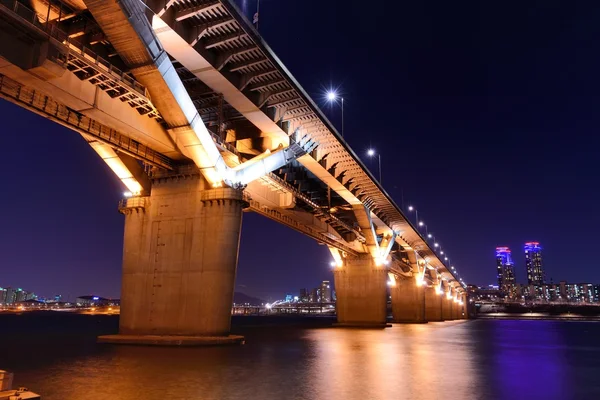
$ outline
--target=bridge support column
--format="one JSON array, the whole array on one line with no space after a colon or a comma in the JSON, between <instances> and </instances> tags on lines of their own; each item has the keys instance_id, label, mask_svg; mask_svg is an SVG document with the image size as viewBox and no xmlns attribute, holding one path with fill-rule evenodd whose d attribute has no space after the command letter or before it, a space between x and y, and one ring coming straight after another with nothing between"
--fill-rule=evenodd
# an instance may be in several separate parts
<instances>
[{"instance_id":1,"label":"bridge support column","mask_svg":"<svg viewBox=\"0 0 600 400\"><path fill-rule=\"evenodd\" d=\"M426 287L422 284L418 285L416 279L410 279L406 280L399 280L391 290L393 322L418 323L426 323L425 312L425 291Z\"/></svg>"},{"instance_id":2,"label":"bridge support column","mask_svg":"<svg viewBox=\"0 0 600 400\"><path fill-rule=\"evenodd\" d=\"M153 184L151 196L144 198L130 198L120 210L125 214L125 225L121 309L119 335L102 336L98 339L102 342L135 344L190 345L217 344L243 341L243 336L229 336L234 285L236 273L243 206L242 191L230 188L212 188L200 175L182 179L163 179Z\"/></svg>"},{"instance_id":3,"label":"bridge support column","mask_svg":"<svg viewBox=\"0 0 600 400\"><path fill-rule=\"evenodd\" d=\"M461 316L459 317L462 319L468 319L469 317L468 299L466 294L464 293L463 293L460 298L463 303L460 307Z\"/></svg>"},{"instance_id":4,"label":"bridge support column","mask_svg":"<svg viewBox=\"0 0 600 400\"><path fill-rule=\"evenodd\" d=\"M442 321L442 295L440 292L439 295L434 287L429 287L425 289L425 317L426 321Z\"/></svg>"},{"instance_id":5,"label":"bridge support column","mask_svg":"<svg viewBox=\"0 0 600 400\"><path fill-rule=\"evenodd\" d=\"M349 257L345 258L342 266L334 269L334 280L337 299L336 306L338 326L361 327L385 327L387 314L387 282L388 274L386 268L376 265L372 257L366 255L359 257Z\"/></svg>"},{"instance_id":6,"label":"bridge support column","mask_svg":"<svg viewBox=\"0 0 600 400\"><path fill-rule=\"evenodd\" d=\"M451 305L452 313L452 319L455 320L460 318L460 306L458 302L456 300L457 297L456 296L452 298L452 307Z\"/></svg>"},{"instance_id":7,"label":"bridge support column","mask_svg":"<svg viewBox=\"0 0 600 400\"><path fill-rule=\"evenodd\" d=\"M442 316L443 320L451 320L453 319L452 314L452 309L453 299L447 297L446 293L442 293Z\"/></svg>"}]
</instances>

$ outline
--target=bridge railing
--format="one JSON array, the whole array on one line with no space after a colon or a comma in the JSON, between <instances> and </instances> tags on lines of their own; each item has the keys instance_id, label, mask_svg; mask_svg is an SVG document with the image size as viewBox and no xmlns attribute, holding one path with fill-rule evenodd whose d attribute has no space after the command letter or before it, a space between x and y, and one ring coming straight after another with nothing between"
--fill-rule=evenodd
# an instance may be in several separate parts
<instances>
[{"instance_id":1,"label":"bridge railing","mask_svg":"<svg viewBox=\"0 0 600 400\"><path fill-rule=\"evenodd\" d=\"M47 118L114 147L134 157L161 168L172 170L174 166L173 160L139 142L135 141L113 129L106 126L68 107L57 102L51 98L40 92L25 86L5 76L0 74L0 97L6 99L34 112L41 114Z\"/></svg>"},{"instance_id":2,"label":"bridge railing","mask_svg":"<svg viewBox=\"0 0 600 400\"><path fill-rule=\"evenodd\" d=\"M70 37L68 33L62 30L55 21L48 21L46 16L36 12L15 0L0 0L0 4L13 16L34 27L56 41L62 48L64 52L53 60L71 70L82 69L86 67L91 68L97 73L104 75L102 79L96 78L89 81L97 85L114 89L118 88L115 95L128 102L142 114L155 118L160 118L159 114L152 104L147 89L129 74L119 69L84 45L79 39Z\"/></svg>"}]
</instances>

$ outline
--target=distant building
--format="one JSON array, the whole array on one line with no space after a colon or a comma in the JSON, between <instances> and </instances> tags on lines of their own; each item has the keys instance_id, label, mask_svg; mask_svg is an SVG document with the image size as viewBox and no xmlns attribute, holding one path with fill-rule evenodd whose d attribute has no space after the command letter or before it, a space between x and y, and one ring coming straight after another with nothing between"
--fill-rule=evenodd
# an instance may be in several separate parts
<instances>
[{"instance_id":1,"label":"distant building","mask_svg":"<svg viewBox=\"0 0 600 400\"><path fill-rule=\"evenodd\" d=\"M120 302L119 299L109 299L98 296L89 295L91 296L81 296L77 297L75 303L79 306L106 306L119 305Z\"/></svg>"},{"instance_id":2,"label":"distant building","mask_svg":"<svg viewBox=\"0 0 600 400\"><path fill-rule=\"evenodd\" d=\"M14 304L17 300L17 290L9 287L10 288L6 288L5 304Z\"/></svg>"},{"instance_id":3,"label":"distant building","mask_svg":"<svg viewBox=\"0 0 600 400\"><path fill-rule=\"evenodd\" d=\"M544 285L544 275L542 263L541 247L538 242L527 242L524 246L526 268L528 284L531 285Z\"/></svg>"},{"instance_id":4,"label":"distant building","mask_svg":"<svg viewBox=\"0 0 600 400\"><path fill-rule=\"evenodd\" d=\"M302 302L308 302L309 300L309 296L308 292L306 288L301 288L299 294L299 300Z\"/></svg>"},{"instance_id":5,"label":"distant building","mask_svg":"<svg viewBox=\"0 0 600 400\"><path fill-rule=\"evenodd\" d=\"M328 281L322 281L320 289L320 293L321 297L320 296L319 302L330 302L332 301L331 290L330 282Z\"/></svg>"},{"instance_id":6,"label":"distant building","mask_svg":"<svg viewBox=\"0 0 600 400\"><path fill-rule=\"evenodd\" d=\"M6 304L7 289L3 288L0 287L0 305L5 304Z\"/></svg>"},{"instance_id":7,"label":"distant building","mask_svg":"<svg viewBox=\"0 0 600 400\"><path fill-rule=\"evenodd\" d=\"M499 301L503 297L501 292L498 286L492 285L487 286L489 287L479 287L475 285L468 285L467 289L469 293L469 297L477 301L484 301L495 302Z\"/></svg>"},{"instance_id":8,"label":"distant building","mask_svg":"<svg viewBox=\"0 0 600 400\"><path fill-rule=\"evenodd\" d=\"M500 290L507 296L512 297L515 283L514 266L511 256L511 250L507 247L497 247L496 250L497 272L498 285Z\"/></svg>"},{"instance_id":9,"label":"distant building","mask_svg":"<svg viewBox=\"0 0 600 400\"><path fill-rule=\"evenodd\" d=\"M286 294L286 296L285 301L289 303L293 301L294 297L292 294Z\"/></svg>"},{"instance_id":10,"label":"distant building","mask_svg":"<svg viewBox=\"0 0 600 400\"><path fill-rule=\"evenodd\" d=\"M307 300L311 303L317 303L319 300L320 289L318 288L313 288L309 296L309 300Z\"/></svg>"}]
</instances>

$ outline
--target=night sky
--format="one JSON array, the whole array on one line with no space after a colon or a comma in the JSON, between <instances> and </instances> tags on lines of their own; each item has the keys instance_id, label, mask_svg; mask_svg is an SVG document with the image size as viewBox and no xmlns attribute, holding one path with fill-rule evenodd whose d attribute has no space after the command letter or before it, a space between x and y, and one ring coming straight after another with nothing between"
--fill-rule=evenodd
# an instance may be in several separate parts
<instances>
[{"instance_id":1,"label":"night sky","mask_svg":"<svg viewBox=\"0 0 600 400\"><path fill-rule=\"evenodd\" d=\"M415 206L467 283L495 284L495 246L504 245L512 248L518 282L526 282L522 243L533 240L541 242L547 279L600 283L597 255L599 215L598 152L600 73L600 2L583 1L471 2L421 1L370 2L322 0L261 0L260 33L312 97L318 100L336 125L341 126L340 108L327 106L323 98L324 89L335 86L345 98L345 138L377 176L377 164L365 156L370 145L382 154L384 186L399 204ZM2 189L0 199L0 286L17 286L44 295L62 294L68 298L90 293L111 297L119 297L123 219L115 208L125 188L79 135L0 99ZM329 251L310 239L257 215L245 213L236 290L271 300L331 278ZM240 1L250 15L254 12L255 0Z\"/></svg>"}]
</instances>

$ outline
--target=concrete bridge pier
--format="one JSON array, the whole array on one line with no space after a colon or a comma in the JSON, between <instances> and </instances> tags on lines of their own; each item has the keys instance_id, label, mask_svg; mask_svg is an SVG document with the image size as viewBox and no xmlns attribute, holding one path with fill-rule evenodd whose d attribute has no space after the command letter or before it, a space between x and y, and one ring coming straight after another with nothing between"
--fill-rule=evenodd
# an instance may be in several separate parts
<instances>
[{"instance_id":1,"label":"concrete bridge pier","mask_svg":"<svg viewBox=\"0 0 600 400\"><path fill-rule=\"evenodd\" d=\"M337 326L356 327L377 327L382 328L387 326L386 320L387 314L386 306L387 302L387 285L388 273L385 267L377 265L370 255L355 257L349 257L345 258L342 265L335 268L334 273L334 280L336 295Z\"/></svg>"},{"instance_id":2,"label":"concrete bridge pier","mask_svg":"<svg viewBox=\"0 0 600 400\"><path fill-rule=\"evenodd\" d=\"M427 287L425 290L425 318L427 322L434 321L443 321L442 312L442 292L438 293L435 287Z\"/></svg>"},{"instance_id":3,"label":"concrete bridge pier","mask_svg":"<svg viewBox=\"0 0 600 400\"><path fill-rule=\"evenodd\" d=\"M392 306L393 321L404 323L426 323L426 300L425 295L426 287L416 279L401 280L397 281L396 286L391 288Z\"/></svg>"},{"instance_id":4,"label":"concrete bridge pier","mask_svg":"<svg viewBox=\"0 0 600 400\"><path fill-rule=\"evenodd\" d=\"M201 175L188 177L168 178L153 181L150 196L129 198L119 209L125 216L125 222L121 310L119 334L99 337L99 342L135 344L181 345L199 345L243 342L243 337L229 335L243 209L245 204L242 197L242 191L230 188L212 188Z\"/></svg>"},{"instance_id":5,"label":"concrete bridge pier","mask_svg":"<svg viewBox=\"0 0 600 400\"><path fill-rule=\"evenodd\" d=\"M452 299L452 307L451 305L452 313L452 319L455 320L460 318L460 306L456 299L457 299L456 294Z\"/></svg>"},{"instance_id":6,"label":"concrete bridge pier","mask_svg":"<svg viewBox=\"0 0 600 400\"><path fill-rule=\"evenodd\" d=\"M461 300L463 303L460 307L461 316L459 317L462 319L468 319L469 317L468 299L466 294L464 292L461 296Z\"/></svg>"},{"instance_id":7,"label":"concrete bridge pier","mask_svg":"<svg viewBox=\"0 0 600 400\"><path fill-rule=\"evenodd\" d=\"M447 321L453 319L452 314L452 308L453 300L452 298L448 298L446 293L442 293L442 318Z\"/></svg>"}]
</instances>

